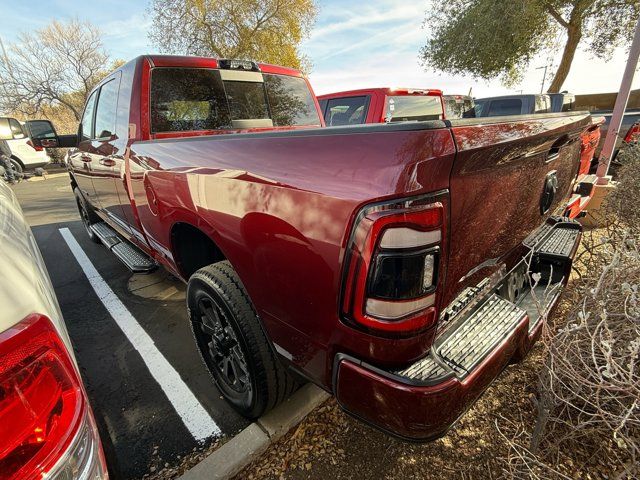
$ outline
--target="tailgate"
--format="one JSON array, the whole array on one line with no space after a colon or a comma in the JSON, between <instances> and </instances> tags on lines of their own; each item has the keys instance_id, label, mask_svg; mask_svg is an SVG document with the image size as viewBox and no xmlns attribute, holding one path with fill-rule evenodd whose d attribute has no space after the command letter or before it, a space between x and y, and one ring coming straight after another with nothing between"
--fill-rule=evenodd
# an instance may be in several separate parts
<instances>
[{"instance_id":1,"label":"tailgate","mask_svg":"<svg viewBox=\"0 0 640 480\"><path fill-rule=\"evenodd\" d=\"M580 134L591 121L588 113L571 113L488 118L452 121L452 132L458 149L450 180L450 246L446 281L442 305L448 305L463 288L471 286L504 267L509 268L520 259L522 241L552 214L563 209L578 171L581 145Z\"/></svg>"}]
</instances>

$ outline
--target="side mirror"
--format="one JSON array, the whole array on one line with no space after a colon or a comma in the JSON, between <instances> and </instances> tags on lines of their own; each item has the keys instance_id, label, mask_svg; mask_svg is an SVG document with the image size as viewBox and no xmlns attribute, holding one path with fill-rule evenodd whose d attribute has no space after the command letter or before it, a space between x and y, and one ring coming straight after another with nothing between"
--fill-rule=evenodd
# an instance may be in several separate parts
<instances>
[{"instance_id":1,"label":"side mirror","mask_svg":"<svg viewBox=\"0 0 640 480\"><path fill-rule=\"evenodd\" d=\"M77 146L77 135L65 135L59 136L56 131L52 123L48 120L33 120L25 122L34 146L48 148L69 148Z\"/></svg>"}]
</instances>

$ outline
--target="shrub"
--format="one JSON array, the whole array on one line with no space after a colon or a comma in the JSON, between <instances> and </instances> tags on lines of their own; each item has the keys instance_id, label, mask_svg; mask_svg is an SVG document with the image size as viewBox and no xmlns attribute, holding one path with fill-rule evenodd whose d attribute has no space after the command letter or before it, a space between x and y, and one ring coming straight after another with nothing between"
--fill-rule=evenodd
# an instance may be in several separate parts
<instances>
[{"instance_id":1,"label":"shrub","mask_svg":"<svg viewBox=\"0 0 640 480\"><path fill-rule=\"evenodd\" d=\"M640 477L640 252L640 147L626 150L624 166L620 170L618 188L610 194L605 207L607 223L603 228L584 232L582 248L574 264L575 274L571 287L573 295L566 299L566 315L557 315L544 333L544 361L539 378L537 401L537 417L531 433L520 431L516 438L508 439L511 447L504 473L513 478L572 478L576 475L628 479Z\"/></svg>"}]
</instances>

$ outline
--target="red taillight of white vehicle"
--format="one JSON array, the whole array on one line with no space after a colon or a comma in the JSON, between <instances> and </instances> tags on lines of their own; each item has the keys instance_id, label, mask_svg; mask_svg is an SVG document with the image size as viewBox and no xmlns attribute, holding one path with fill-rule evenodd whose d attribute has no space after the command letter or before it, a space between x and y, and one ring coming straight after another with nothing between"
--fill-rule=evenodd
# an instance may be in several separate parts
<instances>
[{"instance_id":1,"label":"red taillight of white vehicle","mask_svg":"<svg viewBox=\"0 0 640 480\"><path fill-rule=\"evenodd\" d=\"M107 479L106 466L97 430L86 396L76 369L64 343L48 318L41 315L34 314L0 334L0 437L0 480L49 478L54 479Z\"/></svg>"},{"instance_id":2,"label":"red taillight of white vehicle","mask_svg":"<svg viewBox=\"0 0 640 480\"><path fill-rule=\"evenodd\" d=\"M431 198L405 201L367 207L358 216L347 250L342 313L344 319L376 334L404 336L422 331L434 325L436 320L437 292L443 254L444 224L444 208L442 203Z\"/></svg>"},{"instance_id":3,"label":"red taillight of white vehicle","mask_svg":"<svg viewBox=\"0 0 640 480\"><path fill-rule=\"evenodd\" d=\"M26 143L36 151L41 152L39 151L43 151L45 149L41 146L38 146L34 145L34 143L30 140L29 139Z\"/></svg>"}]
</instances>

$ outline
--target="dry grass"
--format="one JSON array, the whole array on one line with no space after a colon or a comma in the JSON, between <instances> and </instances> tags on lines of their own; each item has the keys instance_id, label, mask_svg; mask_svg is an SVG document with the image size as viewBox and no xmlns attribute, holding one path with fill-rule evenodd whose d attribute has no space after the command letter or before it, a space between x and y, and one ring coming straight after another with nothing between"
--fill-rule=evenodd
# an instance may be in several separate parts
<instances>
[{"instance_id":1,"label":"dry grass","mask_svg":"<svg viewBox=\"0 0 640 480\"><path fill-rule=\"evenodd\" d=\"M505 460L504 474L510 478L573 478L576 474L602 478L632 479L640 477L640 315L639 295L640 275L640 189L640 148L627 151L627 163L620 172L620 184L607 201L607 223L603 228L585 232L582 249L575 263L576 277L574 281L570 307L565 316L556 319L544 336L545 356L538 382L537 417L532 428L522 424L512 436L503 435L512 448ZM498 422L501 433L504 427Z\"/></svg>"}]
</instances>

